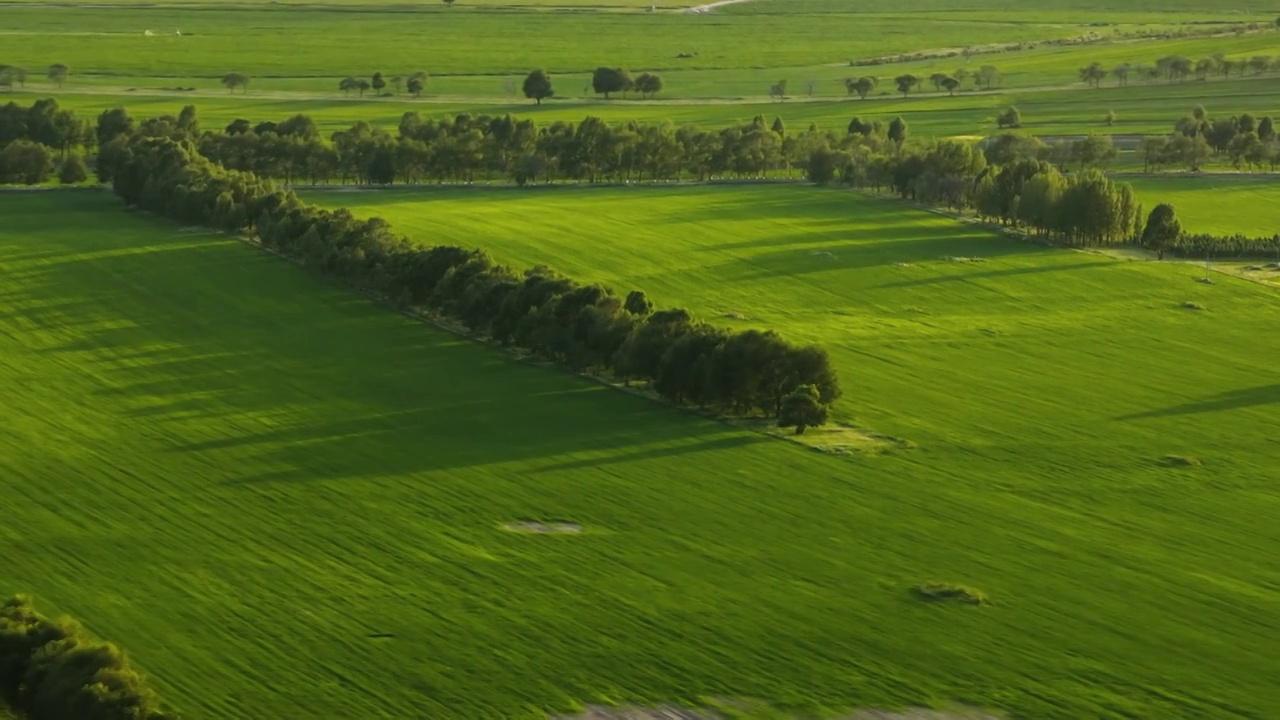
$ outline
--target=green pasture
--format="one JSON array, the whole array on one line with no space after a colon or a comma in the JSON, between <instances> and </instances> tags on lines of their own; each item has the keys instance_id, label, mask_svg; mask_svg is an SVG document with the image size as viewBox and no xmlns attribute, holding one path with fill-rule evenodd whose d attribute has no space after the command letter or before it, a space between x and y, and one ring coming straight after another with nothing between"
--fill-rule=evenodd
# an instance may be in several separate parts
<instances>
[{"instance_id":1,"label":"green pasture","mask_svg":"<svg viewBox=\"0 0 1280 720\"><path fill-rule=\"evenodd\" d=\"M753 697L810 712L956 701L1036 718L1229 718L1270 716L1280 710L1271 654L1280 637L1280 577L1270 560L1279 544L1276 463L1272 330L1280 316L1274 291L1225 278L1204 286L1188 266L1124 261L1009 242L925 213L843 192L790 187L331 194L316 199L386 216L422 241L480 243L511 263L546 262L580 278L645 289L663 305L684 304L716 323L769 327L831 347L847 388L837 415L917 444L886 455L839 458L723 426L441 333L309 278L303 270L233 240L123 211L110 196L89 191L0 194L0 374L7 430L0 438L0 488L6 500L0 592L26 591L122 646L189 718L531 717L592 702L691 703L706 697ZM933 580L974 585L993 599L988 607L933 605L912 598L911 586ZM501 530L518 519L577 521L580 536L529 536ZM1165 466L1169 454L1199 457L1200 467Z\"/></svg>"},{"instance_id":2,"label":"green pasture","mask_svg":"<svg viewBox=\"0 0 1280 720\"><path fill-rule=\"evenodd\" d=\"M1280 203L1280 180L1273 176L1265 177L1236 176L1220 174L1208 176L1144 177L1124 178L1137 189L1139 197L1149 208L1160 202L1172 204L1183 228L1189 232L1225 235L1239 233L1247 236L1268 237L1280 233L1280 216L1275 209Z\"/></svg>"}]
</instances>

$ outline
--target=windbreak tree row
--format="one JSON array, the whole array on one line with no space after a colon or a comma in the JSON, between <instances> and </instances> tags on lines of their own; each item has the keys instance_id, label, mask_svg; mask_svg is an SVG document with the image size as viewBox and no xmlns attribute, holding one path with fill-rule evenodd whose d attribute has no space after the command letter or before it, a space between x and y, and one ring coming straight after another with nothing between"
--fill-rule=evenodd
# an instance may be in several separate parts
<instances>
[{"instance_id":1,"label":"windbreak tree row","mask_svg":"<svg viewBox=\"0 0 1280 720\"><path fill-rule=\"evenodd\" d=\"M28 598L16 597L0 606L0 699L28 720L176 720L177 716L164 710L158 698L117 647L91 638L80 625L69 619L54 621L37 612Z\"/></svg>"},{"instance_id":2,"label":"windbreak tree row","mask_svg":"<svg viewBox=\"0 0 1280 720\"><path fill-rule=\"evenodd\" d=\"M470 331L579 371L610 375L624 381L648 381L659 395L677 404L695 404L738 416L778 416L786 397L798 388L813 386L824 408L840 396L840 386L826 351L817 346L796 346L770 331L733 331L704 324L683 308L654 312L651 302L639 290L621 298L606 286L581 284L542 266L519 272L494 261L483 251L451 246L423 246L395 233L383 219L357 219L349 211L318 208L253 173L227 169L201 155L190 140L174 136L168 122L144 122L109 139L99 158L99 171L110 177L115 191L126 203L182 221L254 236L264 247L300 262L319 273L378 296L402 308L424 308L440 318L465 325Z\"/></svg>"}]
</instances>

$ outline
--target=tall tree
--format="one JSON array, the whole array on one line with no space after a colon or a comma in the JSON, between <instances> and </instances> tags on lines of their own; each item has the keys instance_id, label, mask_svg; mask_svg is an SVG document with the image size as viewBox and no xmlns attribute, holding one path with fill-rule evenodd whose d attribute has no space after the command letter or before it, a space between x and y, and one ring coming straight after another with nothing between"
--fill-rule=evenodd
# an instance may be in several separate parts
<instances>
[{"instance_id":1,"label":"tall tree","mask_svg":"<svg viewBox=\"0 0 1280 720\"><path fill-rule=\"evenodd\" d=\"M642 97L651 97L662 90L663 86L663 81L660 75L646 72L639 75L635 80L634 85L634 89L642 93Z\"/></svg>"},{"instance_id":2,"label":"tall tree","mask_svg":"<svg viewBox=\"0 0 1280 720\"><path fill-rule=\"evenodd\" d=\"M912 74L904 74L896 77L895 82L898 91L902 93L905 98L913 88L919 84L920 78Z\"/></svg>"},{"instance_id":3,"label":"tall tree","mask_svg":"<svg viewBox=\"0 0 1280 720\"><path fill-rule=\"evenodd\" d=\"M535 69L528 74L523 83L523 92L526 98L534 99L539 106L543 99L554 97L554 91L551 80L547 73L541 69Z\"/></svg>"},{"instance_id":4,"label":"tall tree","mask_svg":"<svg viewBox=\"0 0 1280 720\"><path fill-rule=\"evenodd\" d=\"M961 82L956 78L951 76L947 76L942 79L941 84L943 88L947 90L950 96L954 96L956 90L960 88Z\"/></svg>"},{"instance_id":5,"label":"tall tree","mask_svg":"<svg viewBox=\"0 0 1280 720\"><path fill-rule=\"evenodd\" d=\"M929 76L929 80L935 88L935 92L941 92L943 82L951 76L941 72L934 72Z\"/></svg>"},{"instance_id":6,"label":"tall tree","mask_svg":"<svg viewBox=\"0 0 1280 720\"><path fill-rule=\"evenodd\" d=\"M243 92L247 93L247 89L250 79L247 75L237 72L233 72L225 75L221 78L221 82L231 93L237 88L241 88Z\"/></svg>"},{"instance_id":7,"label":"tall tree","mask_svg":"<svg viewBox=\"0 0 1280 720\"><path fill-rule=\"evenodd\" d=\"M370 86L374 90L376 95L381 96L383 91L386 87L387 83L382 73L380 72L376 72L372 75Z\"/></svg>"},{"instance_id":8,"label":"tall tree","mask_svg":"<svg viewBox=\"0 0 1280 720\"><path fill-rule=\"evenodd\" d=\"M61 89L70 74L70 68L66 65L59 62L49 66L47 73L47 77Z\"/></svg>"},{"instance_id":9,"label":"tall tree","mask_svg":"<svg viewBox=\"0 0 1280 720\"><path fill-rule=\"evenodd\" d=\"M851 95L855 93L864 101L868 95L877 86L877 80L869 76L863 76L858 78L849 78L844 81L847 93Z\"/></svg>"},{"instance_id":10,"label":"tall tree","mask_svg":"<svg viewBox=\"0 0 1280 720\"><path fill-rule=\"evenodd\" d=\"M634 85L629 72L621 68L602 67L597 68L593 74L591 86L595 93L604 95L607 100L611 94L617 92L625 92L631 89Z\"/></svg>"},{"instance_id":11,"label":"tall tree","mask_svg":"<svg viewBox=\"0 0 1280 720\"><path fill-rule=\"evenodd\" d=\"M422 71L418 71L409 76L406 85L409 92L415 97L420 97L422 92L425 88L429 77L427 73Z\"/></svg>"},{"instance_id":12,"label":"tall tree","mask_svg":"<svg viewBox=\"0 0 1280 720\"><path fill-rule=\"evenodd\" d=\"M889 123L887 134L889 140L900 146L904 143L908 136L908 126L906 121L901 116L897 116Z\"/></svg>"},{"instance_id":13,"label":"tall tree","mask_svg":"<svg viewBox=\"0 0 1280 720\"><path fill-rule=\"evenodd\" d=\"M1163 203L1156 206L1148 217L1140 239L1141 243L1148 248L1154 250L1158 253L1158 259L1163 259L1164 251L1173 246L1181 234L1181 226L1175 215L1174 206Z\"/></svg>"},{"instance_id":14,"label":"tall tree","mask_svg":"<svg viewBox=\"0 0 1280 720\"><path fill-rule=\"evenodd\" d=\"M979 85L988 90L992 89L994 85L998 83L1000 78L1000 73L996 67L987 65L980 67L976 77Z\"/></svg>"}]
</instances>

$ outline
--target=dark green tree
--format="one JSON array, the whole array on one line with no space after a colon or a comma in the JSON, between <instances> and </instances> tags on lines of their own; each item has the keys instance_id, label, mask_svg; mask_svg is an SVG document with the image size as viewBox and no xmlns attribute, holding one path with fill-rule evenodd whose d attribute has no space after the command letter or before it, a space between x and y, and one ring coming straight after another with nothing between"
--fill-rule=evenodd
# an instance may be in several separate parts
<instances>
[{"instance_id":1,"label":"dark green tree","mask_svg":"<svg viewBox=\"0 0 1280 720\"><path fill-rule=\"evenodd\" d=\"M1176 218L1175 211L1172 205L1163 203L1156 206L1149 215L1141 235L1141 241L1144 246L1157 252L1159 259L1163 259L1164 251L1175 244L1182 232L1180 224Z\"/></svg>"},{"instance_id":2,"label":"dark green tree","mask_svg":"<svg viewBox=\"0 0 1280 720\"><path fill-rule=\"evenodd\" d=\"M250 79L247 75L241 73L233 72L225 75L221 78L221 82L230 92L234 92L238 88L247 94L247 89Z\"/></svg>"},{"instance_id":3,"label":"dark green tree","mask_svg":"<svg viewBox=\"0 0 1280 720\"><path fill-rule=\"evenodd\" d=\"M406 83L406 87L409 93L416 97L420 97L427 84L428 76L426 72L419 71L410 75Z\"/></svg>"},{"instance_id":4,"label":"dark green tree","mask_svg":"<svg viewBox=\"0 0 1280 720\"><path fill-rule=\"evenodd\" d=\"M629 72L621 68L611 68L601 66L594 71L591 84L594 92L598 94L603 94L607 100L612 93L629 91L633 88L634 84Z\"/></svg>"},{"instance_id":5,"label":"dark green tree","mask_svg":"<svg viewBox=\"0 0 1280 720\"><path fill-rule=\"evenodd\" d=\"M801 385L785 396L778 414L777 426L782 427L794 427L796 436L803 434L807 428L821 426L827 422L829 413L827 406L821 402L818 388L813 385Z\"/></svg>"},{"instance_id":6,"label":"dark green tree","mask_svg":"<svg viewBox=\"0 0 1280 720\"><path fill-rule=\"evenodd\" d=\"M84 161L79 154L72 153L63 161L59 170L58 179L61 184L73 184L83 182L88 179L88 173L86 165Z\"/></svg>"},{"instance_id":7,"label":"dark green tree","mask_svg":"<svg viewBox=\"0 0 1280 720\"><path fill-rule=\"evenodd\" d=\"M895 83L898 91L902 93L905 98L910 92L914 88L919 84L920 78L913 74L905 74L895 77Z\"/></svg>"},{"instance_id":8,"label":"dark green tree","mask_svg":"<svg viewBox=\"0 0 1280 720\"><path fill-rule=\"evenodd\" d=\"M525 98L534 99L539 106L544 99L554 97L554 90L551 79L543 69L537 69L530 72L524 80L522 87Z\"/></svg>"},{"instance_id":9,"label":"dark green tree","mask_svg":"<svg viewBox=\"0 0 1280 720\"><path fill-rule=\"evenodd\" d=\"M897 116L889 123L888 128L887 135L889 139L899 146L903 144L908 136L908 126L906 121L901 116Z\"/></svg>"},{"instance_id":10,"label":"dark green tree","mask_svg":"<svg viewBox=\"0 0 1280 720\"><path fill-rule=\"evenodd\" d=\"M374 90L376 95L380 96L384 93L382 91L386 88L387 84L386 80L381 72L375 72L371 78L370 87Z\"/></svg>"},{"instance_id":11,"label":"dark green tree","mask_svg":"<svg viewBox=\"0 0 1280 720\"><path fill-rule=\"evenodd\" d=\"M635 79L634 85L634 89L640 92L644 96L651 97L663 89L663 80L659 75L652 73L643 73Z\"/></svg>"},{"instance_id":12,"label":"dark green tree","mask_svg":"<svg viewBox=\"0 0 1280 720\"><path fill-rule=\"evenodd\" d=\"M70 68L66 65L59 62L49 66L47 73L47 77L61 89L70 74Z\"/></svg>"}]
</instances>

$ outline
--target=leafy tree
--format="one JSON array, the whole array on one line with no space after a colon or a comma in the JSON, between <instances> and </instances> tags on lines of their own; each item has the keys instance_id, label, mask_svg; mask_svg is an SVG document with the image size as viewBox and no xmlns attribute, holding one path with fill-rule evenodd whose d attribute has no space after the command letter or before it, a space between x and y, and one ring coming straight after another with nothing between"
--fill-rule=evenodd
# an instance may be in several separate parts
<instances>
[{"instance_id":1,"label":"leafy tree","mask_svg":"<svg viewBox=\"0 0 1280 720\"><path fill-rule=\"evenodd\" d=\"M771 98L776 98L781 101L785 101L787 90L787 81L783 79L771 86L769 94Z\"/></svg>"},{"instance_id":2,"label":"leafy tree","mask_svg":"<svg viewBox=\"0 0 1280 720\"><path fill-rule=\"evenodd\" d=\"M906 121L900 116L896 116L888 125L887 137L893 142L900 147L905 141L908 135L908 126Z\"/></svg>"},{"instance_id":3,"label":"leafy tree","mask_svg":"<svg viewBox=\"0 0 1280 720\"><path fill-rule=\"evenodd\" d=\"M1114 126L1118 118L1116 113L1112 110L1108 110L1104 115L1103 120L1104 124L1108 126Z\"/></svg>"},{"instance_id":4,"label":"leafy tree","mask_svg":"<svg viewBox=\"0 0 1280 720\"><path fill-rule=\"evenodd\" d=\"M1269 116L1265 116L1258 122L1257 133L1260 139L1264 142L1270 143L1276 139L1277 135L1272 118Z\"/></svg>"},{"instance_id":5,"label":"leafy tree","mask_svg":"<svg viewBox=\"0 0 1280 720\"><path fill-rule=\"evenodd\" d=\"M61 184L73 184L83 182L88 178L87 168L83 159L79 154L72 153L63 161L59 171L58 179Z\"/></svg>"},{"instance_id":6,"label":"leafy tree","mask_svg":"<svg viewBox=\"0 0 1280 720\"><path fill-rule=\"evenodd\" d=\"M997 124L999 128L1017 128L1021 127L1021 119L1020 114L1016 107L1010 107L997 116Z\"/></svg>"},{"instance_id":7,"label":"leafy tree","mask_svg":"<svg viewBox=\"0 0 1280 720\"><path fill-rule=\"evenodd\" d=\"M653 310L653 303L647 297L644 292L636 290L629 293L624 302L624 309L631 314L637 316L644 316L650 314Z\"/></svg>"},{"instance_id":8,"label":"leafy tree","mask_svg":"<svg viewBox=\"0 0 1280 720\"><path fill-rule=\"evenodd\" d=\"M446 6L450 7L451 9L456 1L457 0L442 0Z\"/></svg>"},{"instance_id":9,"label":"leafy tree","mask_svg":"<svg viewBox=\"0 0 1280 720\"><path fill-rule=\"evenodd\" d=\"M941 72L934 72L929 77L929 81L933 84L936 93L941 91L943 82L951 76Z\"/></svg>"},{"instance_id":10,"label":"leafy tree","mask_svg":"<svg viewBox=\"0 0 1280 720\"><path fill-rule=\"evenodd\" d=\"M529 73L523 83L523 92L526 98L534 99L539 106L543 100L554 96L554 91L551 80L547 73L540 68Z\"/></svg>"},{"instance_id":11,"label":"leafy tree","mask_svg":"<svg viewBox=\"0 0 1280 720\"><path fill-rule=\"evenodd\" d=\"M840 156L825 143L811 151L807 165L807 176L810 182L820 185L825 185L830 183L835 179Z\"/></svg>"},{"instance_id":12,"label":"leafy tree","mask_svg":"<svg viewBox=\"0 0 1280 720\"><path fill-rule=\"evenodd\" d=\"M1123 63L1116 66L1111 69L1111 75L1116 78L1117 84L1121 86L1127 85L1130 72L1132 66L1128 63Z\"/></svg>"},{"instance_id":13,"label":"leafy tree","mask_svg":"<svg viewBox=\"0 0 1280 720\"><path fill-rule=\"evenodd\" d=\"M781 117L777 115L771 126L771 131L780 136L781 137L785 137L786 133L785 125Z\"/></svg>"},{"instance_id":14,"label":"leafy tree","mask_svg":"<svg viewBox=\"0 0 1280 720\"><path fill-rule=\"evenodd\" d=\"M1249 67L1253 70L1255 75L1259 75L1268 71L1272 65L1272 60L1270 56L1254 56L1248 60Z\"/></svg>"},{"instance_id":15,"label":"leafy tree","mask_svg":"<svg viewBox=\"0 0 1280 720\"><path fill-rule=\"evenodd\" d=\"M1161 203L1154 208L1148 217L1144 228L1141 234L1141 243L1150 249L1155 250L1158 254L1158 259L1163 259L1164 251L1175 245L1182 232L1180 224L1176 218L1173 206L1169 204Z\"/></svg>"},{"instance_id":16,"label":"leafy tree","mask_svg":"<svg viewBox=\"0 0 1280 720\"><path fill-rule=\"evenodd\" d=\"M634 85L634 89L642 93L642 97L645 96L651 97L662 90L663 86L663 80L659 75L652 73L643 73L635 79Z\"/></svg>"},{"instance_id":17,"label":"leafy tree","mask_svg":"<svg viewBox=\"0 0 1280 720\"><path fill-rule=\"evenodd\" d=\"M960 88L961 83L956 77L947 76L942 79L941 84L943 88L947 90L950 96L954 96L956 90Z\"/></svg>"},{"instance_id":18,"label":"leafy tree","mask_svg":"<svg viewBox=\"0 0 1280 720\"><path fill-rule=\"evenodd\" d=\"M247 89L250 79L247 75L240 73L233 72L225 75L221 78L221 82L231 93L237 88L241 88L243 92L247 93Z\"/></svg>"},{"instance_id":19,"label":"leafy tree","mask_svg":"<svg viewBox=\"0 0 1280 720\"><path fill-rule=\"evenodd\" d=\"M16 184L35 185L45 182L49 177L53 169L53 156L48 147L40 143L25 139L16 139L0 150L0 184Z\"/></svg>"},{"instance_id":20,"label":"leafy tree","mask_svg":"<svg viewBox=\"0 0 1280 720\"><path fill-rule=\"evenodd\" d=\"M598 94L603 94L607 100L613 92L625 92L633 88L634 84L628 71L620 68L611 68L601 66L594 71L591 84L594 92Z\"/></svg>"},{"instance_id":21,"label":"leafy tree","mask_svg":"<svg viewBox=\"0 0 1280 720\"><path fill-rule=\"evenodd\" d=\"M368 91L371 87L371 83L367 80L361 79L356 79L354 83L354 87L362 98L364 92Z\"/></svg>"},{"instance_id":22,"label":"leafy tree","mask_svg":"<svg viewBox=\"0 0 1280 720\"><path fill-rule=\"evenodd\" d=\"M49 66L47 72L48 79L54 82L61 89L70 74L70 69L66 64L57 63Z\"/></svg>"},{"instance_id":23,"label":"leafy tree","mask_svg":"<svg viewBox=\"0 0 1280 720\"><path fill-rule=\"evenodd\" d=\"M114 108L103 112L98 116L95 135L99 147L105 146L117 137L132 133L134 126L133 120L124 108Z\"/></svg>"},{"instance_id":24,"label":"leafy tree","mask_svg":"<svg viewBox=\"0 0 1280 720\"><path fill-rule=\"evenodd\" d=\"M387 83L381 72L375 72L371 79L370 87L374 90L376 95L381 96L383 91L386 87Z\"/></svg>"},{"instance_id":25,"label":"leafy tree","mask_svg":"<svg viewBox=\"0 0 1280 720\"><path fill-rule=\"evenodd\" d=\"M898 91L903 93L904 98L908 95L911 90L919 84L920 78L912 74L905 74L895 77L895 83Z\"/></svg>"},{"instance_id":26,"label":"leafy tree","mask_svg":"<svg viewBox=\"0 0 1280 720\"><path fill-rule=\"evenodd\" d=\"M223 130L226 135L243 135L252 131L253 127L250 121L246 119L236 119Z\"/></svg>"},{"instance_id":27,"label":"leafy tree","mask_svg":"<svg viewBox=\"0 0 1280 720\"><path fill-rule=\"evenodd\" d=\"M1087 67L1080 69L1079 74L1080 78L1090 86L1095 87L1099 87L1103 79L1105 79L1107 73L1103 65L1098 62L1093 62Z\"/></svg>"},{"instance_id":28,"label":"leafy tree","mask_svg":"<svg viewBox=\"0 0 1280 720\"><path fill-rule=\"evenodd\" d=\"M829 415L828 408L821 401L818 388L813 385L801 385L784 397L778 416L777 426L782 427L795 427L795 435L802 435L808 427L816 427L826 423Z\"/></svg>"},{"instance_id":29,"label":"leafy tree","mask_svg":"<svg viewBox=\"0 0 1280 720\"><path fill-rule=\"evenodd\" d=\"M406 89L415 97L420 97L422 92L425 88L429 77L427 72L419 71L411 74L406 82Z\"/></svg>"},{"instance_id":30,"label":"leafy tree","mask_svg":"<svg viewBox=\"0 0 1280 720\"><path fill-rule=\"evenodd\" d=\"M343 95L349 95L349 92L357 89L357 84L358 82L356 78L348 76L339 81L339 90L345 94Z\"/></svg>"},{"instance_id":31,"label":"leafy tree","mask_svg":"<svg viewBox=\"0 0 1280 720\"><path fill-rule=\"evenodd\" d=\"M1210 58L1203 58L1195 63L1194 70L1198 80L1202 81L1207 80L1208 75L1215 70L1216 64L1214 60Z\"/></svg>"},{"instance_id":32,"label":"leafy tree","mask_svg":"<svg viewBox=\"0 0 1280 720\"><path fill-rule=\"evenodd\" d=\"M871 121L864 121L858 117L854 117L849 123L847 131L849 135L856 135L869 136L873 134L875 127Z\"/></svg>"},{"instance_id":33,"label":"leafy tree","mask_svg":"<svg viewBox=\"0 0 1280 720\"><path fill-rule=\"evenodd\" d=\"M996 67L988 65L980 67L976 77L978 84L988 90L1000 81L1000 73Z\"/></svg>"},{"instance_id":34,"label":"leafy tree","mask_svg":"<svg viewBox=\"0 0 1280 720\"><path fill-rule=\"evenodd\" d=\"M865 100L868 95L877 85L877 80L873 77L867 76L863 76L858 78L849 78L844 81L847 93L851 95L856 93L861 99Z\"/></svg>"}]
</instances>

